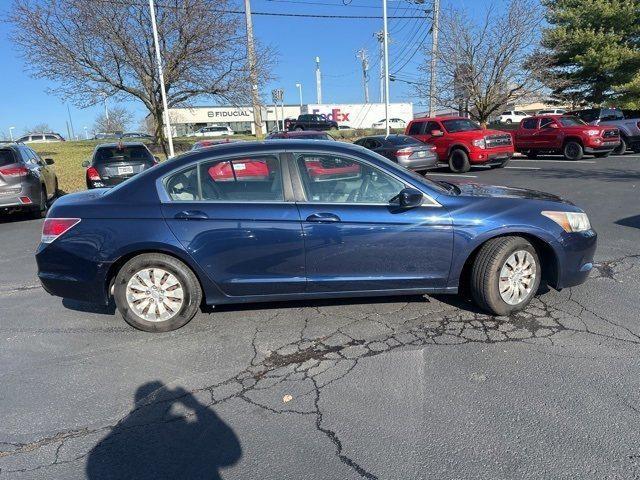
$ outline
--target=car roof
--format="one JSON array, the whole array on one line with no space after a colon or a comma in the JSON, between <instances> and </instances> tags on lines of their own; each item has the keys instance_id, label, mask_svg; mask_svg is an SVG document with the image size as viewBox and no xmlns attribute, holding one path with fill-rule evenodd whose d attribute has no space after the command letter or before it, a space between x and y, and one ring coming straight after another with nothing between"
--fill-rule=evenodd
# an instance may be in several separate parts
<instances>
[{"instance_id":1,"label":"car roof","mask_svg":"<svg viewBox=\"0 0 640 480\"><path fill-rule=\"evenodd\" d=\"M143 142L111 142L113 143L108 143L98 144L95 149L104 148L113 148L124 147L143 146L147 147L146 146Z\"/></svg>"},{"instance_id":2,"label":"car roof","mask_svg":"<svg viewBox=\"0 0 640 480\"><path fill-rule=\"evenodd\" d=\"M459 116L444 116L440 117L423 117L415 118L411 121L439 121L454 120L458 120L462 119L464 120L468 120L467 118Z\"/></svg>"},{"instance_id":3,"label":"car roof","mask_svg":"<svg viewBox=\"0 0 640 480\"><path fill-rule=\"evenodd\" d=\"M384 140L391 137L405 137L413 139L413 137L407 135L401 134L391 134L389 135L373 135L362 137L358 140L367 139L369 139Z\"/></svg>"},{"instance_id":4,"label":"car roof","mask_svg":"<svg viewBox=\"0 0 640 480\"><path fill-rule=\"evenodd\" d=\"M291 137L311 135L315 135L319 134L323 135L327 135L327 133L323 131L317 130L303 130L301 131L291 131L279 132L275 132L272 134L279 135L283 135L287 137Z\"/></svg>"}]
</instances>

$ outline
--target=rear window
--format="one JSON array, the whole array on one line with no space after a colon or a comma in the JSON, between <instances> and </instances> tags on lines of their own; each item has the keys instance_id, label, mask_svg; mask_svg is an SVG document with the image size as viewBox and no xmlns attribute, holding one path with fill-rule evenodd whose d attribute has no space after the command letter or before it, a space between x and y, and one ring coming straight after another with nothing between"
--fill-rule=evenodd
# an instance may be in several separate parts
<instances>
[{"instance_id":1,"label":"rear window","mask_svg":"<svg viewBox=\"0 0 640 480\"><path fill-rule=\"evenodd\" d=\"M448 120L441 121L448 132L453 133L467 131L481 130L481 127L473 121L466 119L454 119Z\"/></svg>"},{"instance_id":2,"label":"rear window","mask_svg":"<svg viewBox=\"0 0 640 480\"><path fill-rule=\"evenodd\" d=\"M387 139L388 142L395 146L406 145L415 145L423 143L417 140L412 137L401 135L395 136L389 136Z\"/></svg>"},{"instance_id":3,"label":"rear window","mask_svg":"<svg viewBox=\"0 0 640 480\"><path fill-rule=\"evenodd\" d=\"M116 146L112 147L101 147L96 150L94 157L94 164L98 164L114 162L129 161L152 161L153 158L149 151L143 146L124 146L120 148Z\"/></svg>"},{"instance_id":4,"label":"rear window","mask_svg":"<svg viewBox=\"0 0 640 480\"><path fill-rule=\"evenodd\" d=\"M0 167L8 165L14 163L16 163L16 160L13 151L9 149L0 149Z\"/></svg>"}]
</instances>

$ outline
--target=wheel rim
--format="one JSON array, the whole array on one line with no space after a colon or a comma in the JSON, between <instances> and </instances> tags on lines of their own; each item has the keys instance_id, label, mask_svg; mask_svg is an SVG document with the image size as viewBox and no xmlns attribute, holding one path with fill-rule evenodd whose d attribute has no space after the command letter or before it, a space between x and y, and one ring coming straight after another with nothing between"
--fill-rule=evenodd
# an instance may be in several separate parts
<instances>
[{"instance_id":1,"label":"wheel rim","mask_svg":"<svg viewBox=\"0 0 640 480\"><path fill-rule=\"evenodd\" d=\"M501 297L508 305L516 305L522 303L530 294L536 279L537 271L536 261L530 252L523 250L518 250L509 256L503 265L500 272L499 287Z\"/></svg>"},{"instance_id":2,"label":"wheel rim","mask_svg":"<svg viewBox=\"0 0 640 480\"><path fill-rule=\"evenodd\" d=\"M579 152L579 148L577 144L571 143L567 146L567 156L571 158L576 158Z\"/></svg>"},{"instance_id":3,"label":"wheel rim","mask_svg":"<svg viewBox=\"0 0 640 480\"><path fill-rule=\"evenodd\" d=\"M132 276L126 287L126 297L129 308L140 317L147 321L154 322L161 322L169 320L179 313L184 303L184 290L176 276L166 270L159 268L150 267L139 271Z\"/></svg>"}]
</instances>

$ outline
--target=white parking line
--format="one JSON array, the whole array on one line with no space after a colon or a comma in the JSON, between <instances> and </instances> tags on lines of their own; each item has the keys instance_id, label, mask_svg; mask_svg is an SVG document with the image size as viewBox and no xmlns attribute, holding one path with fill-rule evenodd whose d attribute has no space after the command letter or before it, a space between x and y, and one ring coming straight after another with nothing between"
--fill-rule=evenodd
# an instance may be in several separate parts
<instances>
[{"instance_id":1,"label":"white parking line","mask_svg":"<svg viewBox=\"0 0 640 480\"><path fill-rule=\"evenodd\" d=\"M565 160L549 160L539 159L541 160L535 159L513 159L512 162L552 162L570 164L582 163L585 164L592 164L596 163L595 161L591 161L579 160L575 161Z\"/></svg>"},{"instance_id":2,"label":"white parking line","mask_svg":"<svg viewBox=\"0 0 640 480\"><path fill-rule=\"evenodd\" d=\"M477 175L464 175L460 174L442 173L428 173L427 175L449 176L454 177L460 177L473 178L477 178Z\"/></svg>"},{"instance_id":3,"label":"white parking line","mask_svg":"<svg viewBox=\"0 0 640 480\"><path fill-rule=\"evenodd\" d=\"M507 166L506 169L513 169L532 170L539 170L542 168L540 167L523 167Z\"/></svg>"}]
</instances>

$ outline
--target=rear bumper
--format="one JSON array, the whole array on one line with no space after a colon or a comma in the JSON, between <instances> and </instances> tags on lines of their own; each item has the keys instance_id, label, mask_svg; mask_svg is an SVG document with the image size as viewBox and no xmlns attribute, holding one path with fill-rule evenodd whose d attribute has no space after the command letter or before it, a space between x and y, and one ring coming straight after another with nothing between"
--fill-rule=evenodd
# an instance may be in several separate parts
<instances>
[{"instance_id":1,"label":"rear bumper","mask_svg":"<svg viewBox=\"0 0 640 480\"><path fill-rule=\"evenodd\" d=\"M410 170L417 170L424 169L433 168L437 166L438 160L437 155L431 154L421 158L409 159L399 159L398 164Z\"/></svg>"},{"instance_id":2,"label":"rear bumper","mask_svg":"<svg viewBox=\"0 0 640 480\"><path fill-rule=\"evenodd\" d=\"M37 208L39 200L40 191L32 191L32 188L18 185L12 187L8 186L4 187L0 192L0 211L7 210L28 209ZM28 197L30 201L26 203L21 200L21 197Z\"/></svg>"},{"instance_id":3,"label":"rear bumper","mask_svg":"<svg viewBox=\"0 0 640 480\"><path fill-rule=\"evenodd\" d=\"M558 258L558 275L556 288L560 289L575 286L585 282L593 268L593 260L597 245L597 236L596 231L590 230L586 232L563 234L560 241L562 254L562 258Z\"/></svg>"}]
</instances>

